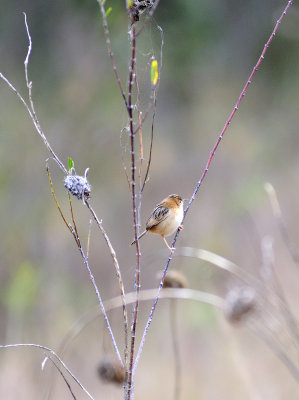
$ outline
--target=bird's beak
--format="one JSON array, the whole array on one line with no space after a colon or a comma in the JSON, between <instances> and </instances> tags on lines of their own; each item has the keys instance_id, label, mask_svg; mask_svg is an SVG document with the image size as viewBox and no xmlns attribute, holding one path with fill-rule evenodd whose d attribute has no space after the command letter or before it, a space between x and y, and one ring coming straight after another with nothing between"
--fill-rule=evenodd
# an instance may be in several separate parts
<instances>
[{"instance_id":1,"label":"bird's beak","mask_svg":"<svg viewBox=\"0 0 299 400\"><path fill-rule=\"evenodd\" d=\"M187 201L189 199L185 198L184 197L183 201Z\"/></svg>"}]
</instances>

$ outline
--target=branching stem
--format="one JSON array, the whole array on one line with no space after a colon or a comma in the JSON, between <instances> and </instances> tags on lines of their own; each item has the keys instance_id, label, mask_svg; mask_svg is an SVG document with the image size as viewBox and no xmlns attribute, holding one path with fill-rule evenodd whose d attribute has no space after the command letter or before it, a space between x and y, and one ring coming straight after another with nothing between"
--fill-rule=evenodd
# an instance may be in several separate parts
<instances>
[{"instance_id":1,"label":"branching stem","mask_svg":"<svg viewBox=\"0 0 299 400\"><path fill-rule=\"evenodd\" d=\"M233 118L241 102L247 91L248 87L252 80L259 66L264 58L266 52L282 20L293 2L293 0L289 0L280 17L277 21L273 30L268 40L265 45L261 54L241 92L234 108L226 122L211 152L204 170L199 180L196 185L192 195L184 212L184 220L191 205L194 200L201 185L204 180L212 160L219 145ZM136 358L134 365L133 372L134 373L137 367L150 326L159 298L167 271L172 258L172 253L170 253L163 271L161 281L146 324ZM172 243L171 247L175 247L176 242L180 232L178 229Z\"/></svg>"}]
</instances>

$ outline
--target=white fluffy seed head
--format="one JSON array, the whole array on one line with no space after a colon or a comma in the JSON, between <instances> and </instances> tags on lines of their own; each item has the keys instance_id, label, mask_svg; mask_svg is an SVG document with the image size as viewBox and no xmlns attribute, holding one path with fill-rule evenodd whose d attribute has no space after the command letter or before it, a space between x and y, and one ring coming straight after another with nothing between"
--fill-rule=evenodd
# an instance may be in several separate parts
<instances>
[{"instance_id":1,"label":"white fluffy seed head","mask_svg":"<svg viewBox=\"0 0 299 400\"><path fill-rule=\"evenodd\" d=\"M86 176L72 175L68 174L64 179L64 185L70 193L76 197L80 200L84 199L89 197L91 191L91 187L88 181L87 180Z\"/></svg>"}]
</instances>

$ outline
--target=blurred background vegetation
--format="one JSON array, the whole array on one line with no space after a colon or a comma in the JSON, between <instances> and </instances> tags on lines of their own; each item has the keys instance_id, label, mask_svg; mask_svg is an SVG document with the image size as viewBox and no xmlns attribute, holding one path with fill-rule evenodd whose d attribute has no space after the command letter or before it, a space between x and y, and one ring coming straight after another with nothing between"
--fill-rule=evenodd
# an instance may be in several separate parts
<instances>
[{"instance_id":1,"label":"blurred background vegetation","mask_svg":"<svg viewBox=\"0 0 299 400\"><path fill-rule=\"evenodd\" d=\"M120 131L127 123L126 111L113 75L105 44L100 13L96 1L30 1L2 0L0 7L0 70L26 96L23 64L28 46L22 11L26 12L33 42L29 71L36 108L42 127L55 151L66 164L68 155L74 159L77 173L83 174L86 167L90 168L89 180L93 188L91 201L117 252L127 290L132 290L136 250L128 246L133 236L129 192L120 156L126 145L125 135L120 146ZM290 236L298 245L299 183L298 131L299 53L299 8L295 3L285 18L216 155L213 163L186 220L177 245L209 249L229 259L256 275L261 264L260 241L266 235L273 235L275 247L275 267L292 310L298 313L298 266L293 263L280 237L263 185L268 180L276 187ZM163 27L165 41L150 179L145 189L141 214L144 222L155 205L169 193L190 197L215 142L286 1L276 0L239 1L235 0L161 0L154 18L144 31L137 51L140 79L145 90L148 85L150 58L160 54L160 36L156 25ZM0 82L0 343L33 342L57 349L63 337L76 319L96 304L96 298L73 239L63 224L51 196L45 165L48 154L23 106L4 83ZM285 367L260 341L244 328L232 329L212 307L181 301L178 310L182 363L182 399L293 399L299 394L297 385ZM136 399L171 399L173 391L173 356L170 341L169 306L168 301L161 301L147 341L136 378ZM41 372L42 353L33 349L13 349L0 352L0 397L12 399L41 399L46 395L50 366ZM64 361L97 399L122 399L121 389L104 386L97 376L97 367L104 353L112 351L99 321L89 326L71 345ZM176 257L170 266L184 272L191 287L222 295L235 284L229 275L199 260ZM104 300L119 294L111 259L102 237L94 227L92 234L90 261ZM113 7L109 17L112 45L121 78L126 85L128 66L128 24L123 1L107 0L107 5ZM142 289L156 287L167 256L162 240L150 235L142 240ZM60 169L50 162L56 194L67 212L67 198ZM79 201L74 200L81 240L86 243L89 214ZM120 341L122 337L121 313L113 312L110 319ZM150 307L149 303L142 305L138 334L142 332ZM54 398L69 398L65 385L58 379ZM148 124L143 131L147 155L150 132Z\"/></svg>"}]
</instances>

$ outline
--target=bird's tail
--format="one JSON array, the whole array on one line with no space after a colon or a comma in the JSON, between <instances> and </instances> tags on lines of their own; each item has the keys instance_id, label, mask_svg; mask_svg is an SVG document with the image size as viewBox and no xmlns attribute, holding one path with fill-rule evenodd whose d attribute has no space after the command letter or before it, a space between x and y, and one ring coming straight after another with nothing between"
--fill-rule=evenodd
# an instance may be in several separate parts
<instances>
[{"instance_id":1,"label":"bird's tail","mask_svg":"<svg viewBox=\"0 0 299 400\"><path fill-rule=\"evenodd\" d=\"M138 238L138 240L144 236L147 232L147 230L146 230L140 234ZM130 244L132 245L136 243L136 240L135 240Z\"/></svg>"}]
</instances>

